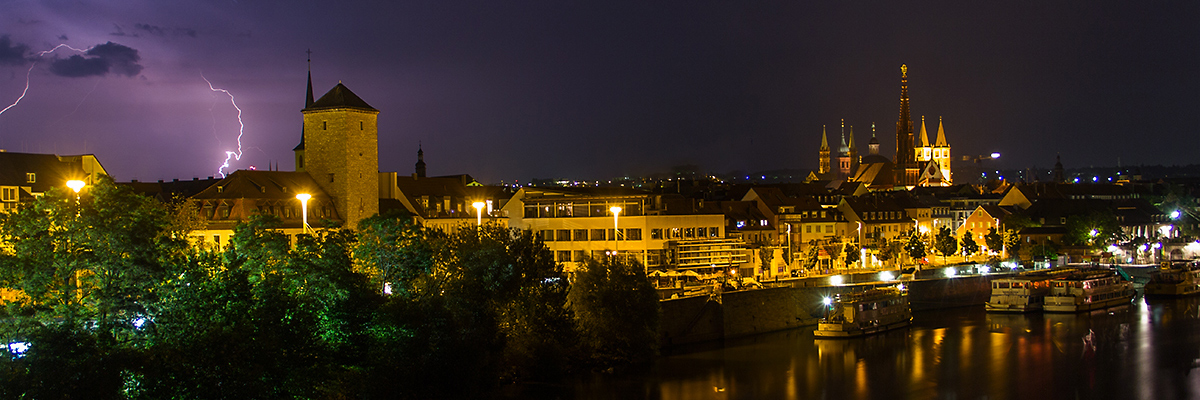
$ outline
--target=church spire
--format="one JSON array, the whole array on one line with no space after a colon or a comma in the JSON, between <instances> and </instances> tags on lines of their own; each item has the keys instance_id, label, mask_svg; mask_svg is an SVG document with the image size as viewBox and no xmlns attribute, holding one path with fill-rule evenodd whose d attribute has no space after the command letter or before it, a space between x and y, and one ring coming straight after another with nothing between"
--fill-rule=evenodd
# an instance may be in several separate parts
<instances>
[{"instance_id":1,"label":"church spire","mask_svg":"<svg viewBox=\"0 0 1200 400\"><path fill-rule=\"evenodd\" d=\"M910 107L907 89L907 66L902 64L901 69L902 74L901 81L900 106L899 117L896 123L896 145L897 150L895 158L895 184L899 186L915 186L919 173L915 160L913 123L910 116Z\"/></svg>"},{"instance_id":2,"label":"church spire","mask_svg":"<svg viewBox=\"0 0 1200 400\"><path fill-rule=\"evenodd\" d=\"M920 135L921 147L929 147L929 143L924 116L921 116L921 126Z\"/></svg>"},{"instance_id":3,"label":"church spire","mask_svg":"<svg viewBox=\"0 0 1200 400\"><path fill-rule=\"evenodd\" d=\"M848 149L851 150L855 150L854 136L853 131L853 127L851 124L850 128L848 140Z\"/></svg>"},{"instance_id":4,"label":"church spire","mask_svg":"<svg viewBox=\"0 0 1200 400\"><path fill-rule=\"evenodd\" d=\"M311 76L311 50L307 50L308 58L307 62L308 66L307 92L306 99L305 108L308 108L312 106L314 102L314 98L312 81Z\"/></svg>"},{"instance_id":5,"label":"church spire","mask_svg":"<svg viewBox=\"0 0 1200 400\"><path fill-rule=\"evenodd\" d=\"M426 177L426 165L423 159L423 151L422 146L419 141L419 149L417 154L418 160L415 164L415 176L418 178L422 178Z\"/></svg>"},{"instance_id":6,"label":"church spire","mask_svg":"<svg viewBox=\"0 0 1200 400\"><path fill-rule=\"evenodd\" d=\"M827 126L823 125L822 130L822 134L820 150L827 150L829 149L826 131L826 127Z\"/></svg>"},{"instance_id":7,"label":"church spire","mask_svg":"<svg viewBox=\"0 0 1200 400\"><path fill-rule=\"evenodd\" d=\"M868 144L869 150L869 155L879 155L879 150L880 144L876 136L875 124L873 122L871 126L872 130L871 138Z\"/></svg>"},{"instance_id":8,"label":"church spire","mask_svg":"<svg viewBox=\"0 0 1200 400\"><path fill-rule=\"evenodd\" d=\"M848 151L845 134L845 126L844 119L841 120L840 143L839 151L841 155Z\"/></svg>"},{"instance_id":9,"label":"church spire","mask_svg":"<svg viewBox=\"0 0 1200 400\"><path fill-rule=\"evenodd\" d=\"M935 145L935 147L948 147L947 140L946 142L944 131L944 127L941 116L939 116L939 125Z\"/></svg>"}]
</instances>

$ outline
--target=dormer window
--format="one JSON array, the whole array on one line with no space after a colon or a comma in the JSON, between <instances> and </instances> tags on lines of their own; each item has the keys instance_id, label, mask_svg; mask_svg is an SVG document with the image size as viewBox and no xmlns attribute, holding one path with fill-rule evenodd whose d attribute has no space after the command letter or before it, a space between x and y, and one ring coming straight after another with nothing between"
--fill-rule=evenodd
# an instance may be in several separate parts
<instances>
[{"instance_id":1,"label":"dormer window","mask_svg":"<svg viewBox=\"0 0 1200 400\"><path fill-rule=\"evenodd\" d=\"M27 178L27 183L36 183L36 173L30 172L26 174Z\"/></svg>"},{"instance_id":2,"label":"dormer window","mask_svg":"<svg viewBox=\"0 0 1200 400\"><path fill-rule=\"evenodd\" d=\"M0 188L0 192L2 192L2 200L5 202L14 202L18 200L17 187L5 187L1 189Z\"/></svg>"}]
</instances>

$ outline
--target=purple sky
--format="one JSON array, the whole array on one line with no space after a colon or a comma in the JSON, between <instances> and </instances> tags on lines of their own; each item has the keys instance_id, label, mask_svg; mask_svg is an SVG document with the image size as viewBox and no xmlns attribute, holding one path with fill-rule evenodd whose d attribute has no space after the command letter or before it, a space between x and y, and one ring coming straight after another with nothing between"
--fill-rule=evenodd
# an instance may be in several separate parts
<instances>
[{"instance_id":1,"label":"purple sky","mask_svg":"<svg viewBox=\"0 0 1200 400\"><path fill-rule=\"evenodd\" d=\"M664 171L674 165L695 164L710 172L816 167L821 125L828 125L834 143L839 119L847 119L864 151L874 121L886 156L894 156L900 63L908 63L913 119L944 117L954 155L1004 153L997 168L1051 167L1058 152L1067 166L1195 163L1200 133L1200 2L1022 2L776 2L686 1L682 2L418 1L347 5L329 1L0 1L0 109L20 97L31 65L29 94L0 116L0 149L63 154L94 153L118 181L215 176L226 151L236 151L237 113L225 95L210 91L200 74L235 95L245 124L242 160L230 162L234 169L277 162L283 170L293 169L292 148L298 143L305 86L305 50L312 48L314 88L318 97L340 81L380 111L380 168L411 174L419 141L423 144L430 175L469 173L487 183L557 177L592 179ZM36 54L62 43L90 51L86 55L64 48L40 58Z\"/></svg>"}]
</instances>

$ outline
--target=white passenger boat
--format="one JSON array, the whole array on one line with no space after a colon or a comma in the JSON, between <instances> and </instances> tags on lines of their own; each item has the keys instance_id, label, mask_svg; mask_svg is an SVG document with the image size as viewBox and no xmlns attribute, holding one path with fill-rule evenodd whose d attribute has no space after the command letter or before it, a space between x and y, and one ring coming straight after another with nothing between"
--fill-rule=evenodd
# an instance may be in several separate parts
<instances>
[{"instance_id":1,"label":"white passenger boat","mask_svg":"<svg viewBox=\"0 0 1200 400\"><path fill-rule=\"evenodd\" d=\"M826 305L829 309L827 316L820 321L814 335L819 338L846 338L872 334L910 325L912 321L912 316L908 301L907 291L897 288L876 288L859 292L845 293L826 300Z\"/></svg>"},{"instance_id":2,"label":"white passenger boat","mask_svg":"<svg viewBox=\"0 0 1200 400\"><path fill-rule=\"evenodd\" d=\"M1120 304L1129 304L1136 293L1132 283L1117 275L1115 271L1085 271L1052 280L1051 292L1046 296L1043 309L1047 312L1078 312L1104 308Z\"/></svg>"},{"instance_id":3,"label":"white passenger boat","mask_svg":"<svg viewBox=\"0 0 1200 400\"><path fill-rule=\"evenodd\" d=\"M1149 296L1186 296L1200 293L1200 267L1195 264L1188 264L1165 268L1150 275L1150 279L1144 287L1144 295Z\"/></svg>"},{"instance_id":4,"label":"white passenger boat","mask_svg":"<svg viewBox=\"0 0 1200 400\"><path fill-rule=\"evenodd\" d=\"M994 279L991 283L991 294L986 305L986 312L1009 312L1022 313L1042 310L1045 296L1050 293L1052 275L1033 275Z\"/></svg>"}]
</instances>

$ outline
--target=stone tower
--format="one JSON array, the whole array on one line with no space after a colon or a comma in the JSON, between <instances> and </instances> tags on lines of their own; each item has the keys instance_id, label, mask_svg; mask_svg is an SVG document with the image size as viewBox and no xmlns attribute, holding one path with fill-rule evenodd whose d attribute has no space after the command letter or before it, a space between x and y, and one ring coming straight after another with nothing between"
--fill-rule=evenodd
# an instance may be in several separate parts
<instances>
[{"instance_id":1,"label":"stone tower","mask_svg":"<svg viewBox=\"0 0 1200 400\"><path fill-rule=\"evenodd\" d=\"M377 116L379 112L364 101L339 82L334 88L302 110L304 120L303 155L303 167L333 200L336 210L348 227L356 228L359 221L378 213L379 196Z\"/></svg>"}]
</instances>

